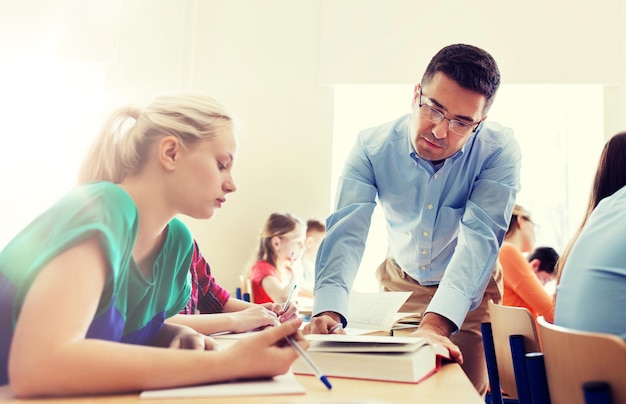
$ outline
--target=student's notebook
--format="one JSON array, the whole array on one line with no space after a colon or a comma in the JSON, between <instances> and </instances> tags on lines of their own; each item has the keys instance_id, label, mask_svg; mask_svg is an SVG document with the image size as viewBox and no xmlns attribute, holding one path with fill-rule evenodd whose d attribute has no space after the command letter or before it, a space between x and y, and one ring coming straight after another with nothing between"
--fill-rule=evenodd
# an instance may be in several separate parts
<instances>
[{"instance_id":1,"label":"student's notebook","mask_svg":"<svg viewBox=\"0 0 626 404\"><path fill-rule=\"evenodd\" d=\"M320 369L329 377L338 377L412 383L418 383L436 372L440 367L443 360L450 359L446 348L438 344L434 344L423 338L409 337L376 336L360 335L341 335L337 334L325 335L312 334L305 336L311 343L307 353ZM292 365L292 371L297 374L312 374L309 366L299 357Z\"/></svg>"},{"instance_id":2,"label":"student's notebook","mask_svg":"<svg viewBox=\"0 0 626 404\"><path fill-rule=\"evenodd\" d=\"M275 395L298 394L306 394L306 390L295 377L293 373L287 373L287 374L265 379L244 380L187 387L144 391L140 395L140 399L169 399L173 398L180 399L200 397L252 396Z\"/></svg>"}]
</instances>

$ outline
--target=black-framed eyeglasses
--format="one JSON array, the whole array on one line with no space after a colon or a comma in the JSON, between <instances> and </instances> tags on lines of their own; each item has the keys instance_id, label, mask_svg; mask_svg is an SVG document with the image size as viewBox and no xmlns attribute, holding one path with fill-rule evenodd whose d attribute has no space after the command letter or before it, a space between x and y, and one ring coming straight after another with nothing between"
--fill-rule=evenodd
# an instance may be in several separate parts
<instances>
[{"instance_id":1,"label":"black-framed eyeglasses","mask_svg":"<svg viewBox=\"0 0 626 404\"><path fill-rule=\"evenodd\" d=\"M448 120L448 128L450 132L460 136L467 136L475 132L480 124L480 122L467 123L456 119L450 119L445 117L444 113L437 109L431 105L422 102L422 91L420 87L419 94L419 100L418 104L421 116L430 122L437 124L438 123L445 119Z\"/></svg>"}]
</instances>

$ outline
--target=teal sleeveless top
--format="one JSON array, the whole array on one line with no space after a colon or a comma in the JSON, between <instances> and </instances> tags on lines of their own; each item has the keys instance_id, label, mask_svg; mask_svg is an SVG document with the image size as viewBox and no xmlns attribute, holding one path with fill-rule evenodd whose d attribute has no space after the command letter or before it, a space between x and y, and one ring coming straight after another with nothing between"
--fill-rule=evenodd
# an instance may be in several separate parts
<instances>
[{"instance_id":1,"label":"teal sleeveless top","mask_svg":"<svg viewBox=\"0 0 626 404\"><path fill-rule=\"evenodd\" d=\"M162 328L165 319L178 313L188 301L191 290L189 269L193 251L193 239L186 225L175 218L168 225L164 244L154 263L151 276L147 278L142 274L132 257L139 224L137 208L128 194L121 187L109 182L95 182L76 188L39 216L15 237L0 253L0 384L7 384L7 359L14 328L27 292L40 270L54 258L72 247L93 236L97 237L109 265L105 286L96 311L86 337L136 344L148 344Z\"/></svg>"}]
</instances>

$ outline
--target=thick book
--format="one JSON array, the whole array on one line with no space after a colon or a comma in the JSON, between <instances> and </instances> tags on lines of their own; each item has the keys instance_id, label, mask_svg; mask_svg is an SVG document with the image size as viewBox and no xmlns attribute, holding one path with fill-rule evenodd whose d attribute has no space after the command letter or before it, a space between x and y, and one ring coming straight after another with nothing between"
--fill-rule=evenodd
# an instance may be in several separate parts
<instances>
[{"instance_id":1,"label":"thick book","mask_svg":"<svg viewBox=\"0 0 626 404\"><path fill-rule=\"evenodd\" d=\"M311 334L305 337L310 341L310 346L307 352L311 358L326 376L348 378L411 383L417 383L427 378L439 370L443 361L450 359L448 350L441 345L432 343L426 339L415 337L402 337L359 335L343 335L333 334L329 335ZM313 374L310 368L304 360L298 358L292 365L292 371L297 374Z\"/></svg>"}]
</instances>

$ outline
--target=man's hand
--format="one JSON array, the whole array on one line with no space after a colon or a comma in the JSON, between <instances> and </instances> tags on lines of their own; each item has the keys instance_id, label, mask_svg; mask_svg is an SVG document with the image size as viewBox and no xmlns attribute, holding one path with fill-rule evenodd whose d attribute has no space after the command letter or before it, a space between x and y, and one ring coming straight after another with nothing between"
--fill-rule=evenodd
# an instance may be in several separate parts
<instances>
[{"instance_id":1,"label":"man's hand","mask_svg":"<svg viewBox=\"0 0 626 404\"><path fill-rule=\"evenodd\" d=\"M449 320L447 318L435 313L429 312L424 317L417 330L409 335L412 336L425 338L435 343L442 345L448 349L451 358L460 364L463 364L463 357L459 347L448 338L457 327Z\"/></svg>"},{"instance_id":2,"label":"man's hand","mask_svg":"<svg viewBox=\"0 0 626 404\"><path fill-rule=\"evenodd\" d=\"M343 328L337 329L336 325L341 324L341 319L339 314L334 312L323 312L312 318L310 323L304 327L303 332L305 334L329 334L333 329L338 330L333 333L341 334L345 334Z\"/></svg>"}]
</instances>

